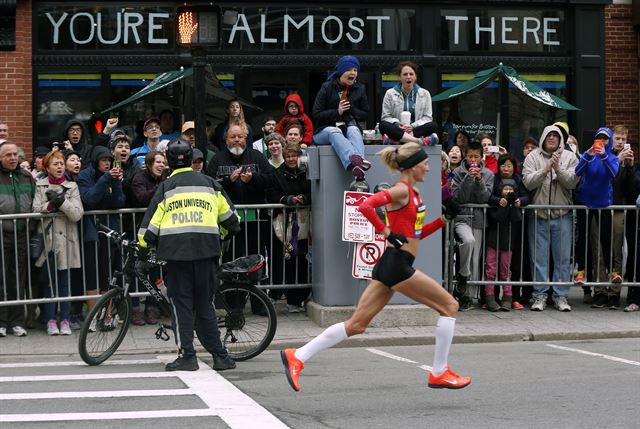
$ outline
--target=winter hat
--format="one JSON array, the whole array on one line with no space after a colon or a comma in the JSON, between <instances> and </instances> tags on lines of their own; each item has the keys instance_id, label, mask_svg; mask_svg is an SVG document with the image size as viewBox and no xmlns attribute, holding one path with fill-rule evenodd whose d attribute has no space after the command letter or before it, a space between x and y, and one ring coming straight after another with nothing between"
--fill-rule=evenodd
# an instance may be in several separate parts
<instances>
[{"instance_id":1,"label":"winter hat","mask_svg":"<svg viewBox=\"0 0 640 429\"><path fill-rule=\"evenodd\" d=\"M517 184L515 180L510 178L505 178L507 179L502 179L499 186L499 193L502 194L504 188L508 186L512 188L515 192L518 189Z\"/></svg>"},{"instance_id":2,"label":"winter hat","mask_svg":"<svg viewBox=\"0 0 640 429\"><path fill-rule=\"evenodd\" d=\"M80 158L82 158L81 154L78 152L74 150L63 150L62 152L65 158L65 162L71 155L76 155Z\"/></svg>"},{"instance_id":3,"label":"winter hat","mask_svg":"<svg viewBox=\"0 0 640 429\"><path fill-rule=\"evenodd\" d=\"M43 156L50 152L50 149L44 146L39 146L37 147L36 147L33 154L34 158L36 157Z\"/></svg>"},{"instance_id":4,"label":"winter hat","mask_svg":"<svg viewBox=\"0 0 640 429\"><path fill-rule=\"evenodd\" d=\"M566 144L570 131L568 124L565 122L559 121L552 124L559 128L563 138L563 140Z\"/></svg>"},{"instance_id":5,"label":"winter hat","mask_svg":"<svg viewBox=\"0 0 640 429\"><path fill-rule=\"evenodd\" d=\"M360 69L360 62L358 58L354 56L342 56L338 61L336 65L336 71L330 74L326 81L328 81L334 78L339 77L343 74L348 70L352 68Z\"/></svg>"},{"instance_id":6,"label":"winter hat","mask_svg":"<svg viewBox=\"0 0 640 429\"><path fill-rule=\"evenodd\" d=\"M196 148L194 148L193 151L193 161L194 161L198 159L204 160L204 156L202 151Z\"/></svg>"}]
</instances>

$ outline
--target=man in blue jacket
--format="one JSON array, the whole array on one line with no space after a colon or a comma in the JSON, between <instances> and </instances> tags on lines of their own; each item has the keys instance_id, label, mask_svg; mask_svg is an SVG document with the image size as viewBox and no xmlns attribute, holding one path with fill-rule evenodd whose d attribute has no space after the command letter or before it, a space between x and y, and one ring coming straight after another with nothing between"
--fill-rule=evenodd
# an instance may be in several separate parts
<instances>
[{"instance_id":1,"label":"man in blue jacket","mask_svg":"<svg viewBox=\"0 0 640 429\"><path fill-rule=\"evenodd\" d=\"M612 153L613 141L613 134L610 128L602 127L596 133L593 146L583 153L575 169L576 176L582 177L583 179L577 190L576 197L577 202L586 206L590 209L598 209L610 206L613 200L613 183L618 173L619 167L618 157ZM577 240L575 252L578 271L575 276L574 283L583 285L586 281L585 269L587 256L587 239L589 235L591 222L597 222L600 230L600 241L607 268L611 268L611 213L607 210L577 210ZM594 305L604 299L605 305L607 300L606 293L594 296Z\"/></svg>"}]
</instances>

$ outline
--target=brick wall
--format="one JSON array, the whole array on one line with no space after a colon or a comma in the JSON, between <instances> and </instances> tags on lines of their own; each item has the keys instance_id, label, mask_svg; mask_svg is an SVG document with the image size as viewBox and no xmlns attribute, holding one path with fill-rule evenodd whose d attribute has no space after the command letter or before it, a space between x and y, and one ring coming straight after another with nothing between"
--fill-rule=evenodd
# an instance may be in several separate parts
<instances>
[{"instance_id":1,"label":"brick wall","mask_svg":"<svg viewBox=\"0 0 640 429\"><path fill-rule=\"evenodd\" d=\"M32 0L18 0L16 18L16 51L0 51L0 120L8 122L10 140L16 143L25 150L28 160L31 160L32 146L32 16Z\"/></svg>"},{"instance_id":2,"label":"brick wall","mask_svg":"<svg viewBox=\"0 0 640 429\"><path fill-rule=\"evenodd\" d=\"M638 36L632 24L632 4L613 4L605 7L605 38L606 72L606 121L608 126L613 126L617 124L624 124L630 129L629 137L631 144L635 146L637 155L640 137L639 122L640 109L639 100Z\"/></svg>"}]
</instances>

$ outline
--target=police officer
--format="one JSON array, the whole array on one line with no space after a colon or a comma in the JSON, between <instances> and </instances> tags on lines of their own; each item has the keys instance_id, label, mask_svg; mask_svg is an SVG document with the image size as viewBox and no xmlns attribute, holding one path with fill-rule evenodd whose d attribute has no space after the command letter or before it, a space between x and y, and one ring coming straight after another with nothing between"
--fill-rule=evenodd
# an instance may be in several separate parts
<instances>
[{"instance_id":1,"label":"police officer","mask_svg":"<svg viewBox=\"0 0 640 429\"><path fill-rule=\"evenodd\" d=\"M235 363L229 356L221 342L214 308L212 302L218 283L218 272L220 249L219 226L233 234L239 231L239 221L233 206L220 186L211 177L192 171L193 150L188 141L179 138L170 142L167 148L168 163L173 172L169 178L160 184L145 214L138 233L139 245L143 249L156 246L158 259L167 260L165 281L169 300L173 309L173 326L179 357L164 368L168 371L193 371L199 369L193 344L194 324L198 338L207 351L213 355L214 361L213 369L220 370L235 368ZM145 270L144 262L138 261L136 268Z\"/></svg>"}]
</instances>

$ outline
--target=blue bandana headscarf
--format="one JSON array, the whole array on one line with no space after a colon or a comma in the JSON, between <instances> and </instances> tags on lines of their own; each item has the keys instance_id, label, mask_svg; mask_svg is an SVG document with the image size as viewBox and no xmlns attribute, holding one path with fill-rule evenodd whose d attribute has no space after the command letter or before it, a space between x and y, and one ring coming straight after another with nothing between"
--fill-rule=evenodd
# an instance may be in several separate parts
<instances>
[{"instance_id":1,"label":"blue bandana headscarf","mask_svg":"<svg viewBox=\"0 0 640 429\"><path fill-rule=\"evenodd\" d=\"M338 61L336 67L336 71L333 72L328 76L327 81L331 80L336 77L338 78L348 70L352 68L360 69L360 63L357 57L353 56L342 56Z\"/></svg>"}]
</instances>

